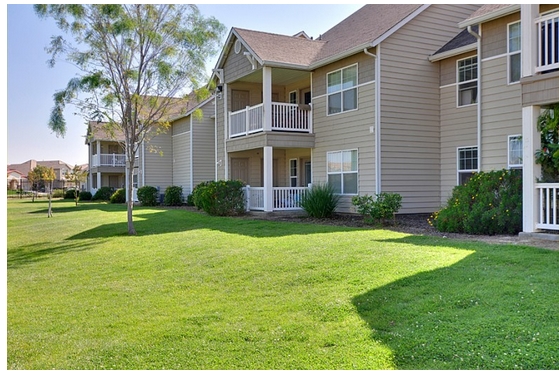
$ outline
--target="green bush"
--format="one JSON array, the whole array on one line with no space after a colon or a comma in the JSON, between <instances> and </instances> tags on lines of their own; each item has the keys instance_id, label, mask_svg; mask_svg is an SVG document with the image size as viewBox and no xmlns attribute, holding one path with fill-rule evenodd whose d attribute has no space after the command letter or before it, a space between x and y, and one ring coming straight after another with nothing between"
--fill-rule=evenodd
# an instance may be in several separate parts
<instances>
[{"instance_id":1,"label":"green bush","mask_svg":"<svg viewBox=\"0 0 559 371\"><path fill-rule=\"evenodd\" d=\"M209 181L201 183L194 188L193 193L193 199L195 206L211 215L218 216L223 216L240 215L245 213L245 197L243 188L244 184L240 181L233 180L225 181Z\"/></svg>"},{"instance_id":2,"label":"green bush","mask_svg":"<svg viewBox=\"0 0 559 371\"><path fill-rule=\"evenodd\" d=\"M110 201L110 198L113 193L114 192L112 187L108 187L106 186L98 189L96 193L93 195L92 200L97 201L101 200L104 201Z\"/></svg>"},{"instance_id":3,"label":"green bush","mask_svg":"<svg viewBox=\"0 0 559 371\"><path fill-rule=\"evenodd\" d=\"M66 198L65 195L64 191L61 189L55 189L54 191L53 189L52 197L55 198Z\"/></svg>"},{"instance_id":4,"label":"green bush","mask_svg":"<svg viewBox=\"0 0 559 371\"><path fill-rule=\"evenodd\" d=\"M126 203L126 192L124 188L122 188L117 190L111 195L110 199L110 203Z\"/></svg>"},{"instance_id":5,"label":"green bush","mask_svg":"<svg viewBox=\"0 0 559 371\"><path fill-rule=\"evenodd\" d=\"M73 189L68 189L64 194L64 199L75 199L75 192L77 192Z\"/></svg>"},{"instance_id":6,"label":"green bush","mask_svg":"<svg viewBox=\"0 0 559 371\"><path fill-rule=\"evenodd\" d=\"M367 223L383 223L390 219L395 223L395 215L401 207L402 196L397 193L390 193L382 192L373 196L366 195L362 196L354 196L352 199L352 204L356 206L358 212L364 216L364 221Z\"/></svg>"},{"instance_id":7,"label":"green bush","mask_svg":"<svg viewBox=\"0 0 559 371\"><path fill-rule=\"evenodd\" d=\"M191 193L187 196L186 201L186 205L189 206L195 206L194 203L193 193Z\"/></svg>"},{"instance_id":8,"label":"green bush","mask_svg":"<svg viewBox=\"0 0 559 371\"><path fill-rule=\"evenodd\" d=\"M79 193L79 200L82 201L87 201L92 200L92 196L91 192L87 191L83 191Z\"/></svg>"},{"instance_id":9,"label":"green bush","mask_svg":"<svg viewBox=\"0 0 559 371\"><path fill-rule=\"evenodd\" d=\"M156 206L158 202L157 197L159 192L156 187L150 186L143 186L138 189L137 194L138 199L140 202L142 206Z\"/></svg>"},{"instance_id":10,"label":"green bush","mask_svg":"<svg viewBox=\"0 0 559 371\"><path fill-rule=\"evenodd\" d=\"M164 197L164 205L169 206L181 206L183 203L183 191L182 187L178 186L171 186L166 189Z\"/></svg>"},{"instance_id":11,"label":"green bush","mask_svg":"<svg viewBox=\"0 0 559 371\"><path fill-rule=\"evenodd\" d=\"M340 200L340 196L335 193L333 187L328 183L324 184L319 184L313 185L310 189L303 193L301 200L301 206L306 213L311 217L318 218L331 218Z\"/></svg>"},{"instance_id":12,"label":"green bush","mask_svg":"<svg viewBox=\"0 0 559 371\"><path fill-rule=\"evenodd\" d=\"M466 184L455 187L446 207L431 216L430 223L441 232L464 233L479 235L516 234L522 230L522 170L504 170L476 173Z\"/></svg>"}]
</instances>

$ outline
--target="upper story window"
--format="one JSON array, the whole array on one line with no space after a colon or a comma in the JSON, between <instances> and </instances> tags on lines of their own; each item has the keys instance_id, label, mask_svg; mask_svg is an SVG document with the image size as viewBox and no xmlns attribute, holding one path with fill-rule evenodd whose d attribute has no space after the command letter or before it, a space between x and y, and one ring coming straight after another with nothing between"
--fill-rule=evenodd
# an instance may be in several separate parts
<instances>
[{"instance_id":1,"label":"upper story window","mask_svg":"<svg viewBox=\"0 0 559 371\"><path fill-rule=\"evenodd\" d=\"M521 168L523 164L523 159L522 138L520 135L512 135L508 137L508 168Z\"/></svg>"},{"instance_id":2,"label":"upper story window","mask_svg":"<svg viewBox=\"0 0 559 371\"><path fill-rule=\"evenodd\" d=\"M457 87L458 91L458 106L464 106L478 103L477 102L477 96L478 92L477 81L478 76L477 75L478 68L477 56L468 58L457 61L458 81Z\"/></svg>"},{"instance_id":3,"label":"upper story window","mask_svg":"<svg viewBox=\"0 0 559 371\"><path fill-rule=\"evenodd\" d=\"M520 22L516 22L508 25L508 77L509 83L519 82L521 75L521 26Z\"/></svg>"},{"instance_id":4,"label":"upper story window","mask_svg":"<svg viewBox=\"0 0 559 371\"><path fill-rule=\"evenodd\" d=\"M357 64L350 66L327 74L328 115L334 114L357 109Z\"/></svg>"},{"instance_id":5,"label":"upper story window","mask_svg":"<svg viewBox=\"0 0 559 371\"><path fill-rule=\"evenodd\" d=\"M289 103L293 104L297 104L298 102L298 96L297 91L291 91L289 94Z\"/></svg>"},{"instance_id":6,"label":"upper story window","mask_svg":"<svg viewBox=\"0 0 559 371\"><path fill-rule=\"evenodd\" d=\"M358 169L357 165L358 157L358 150L345 150L343 151L335 151L327 153L327 165L328 183L333 186L334 192L337 194L357 194L357 181Z\"/></svg>"}]
</instances>

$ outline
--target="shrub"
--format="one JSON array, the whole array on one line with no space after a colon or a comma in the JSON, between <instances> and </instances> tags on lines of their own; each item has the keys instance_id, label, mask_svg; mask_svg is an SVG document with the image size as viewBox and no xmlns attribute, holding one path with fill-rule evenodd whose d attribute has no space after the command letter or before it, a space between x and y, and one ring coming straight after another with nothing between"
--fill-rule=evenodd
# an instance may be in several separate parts
<instances>
[{"instance_id":1,"label":"shrub","mask_svg":"<svg viewBox=\"0 0 559 371\"><path fill-rule=\"evenodd\" d=\"M126 203L126 192L124 188L122 188L117 190L111 195L110 199L110 203Z\"/></svg>"},{"instance_id":2,"label":"shrub","mask_svg":"<svg viewBox=\"0 0 559 371\"><path fill-rule=\"evenodd\" d=\"M105 186L98 189L96 193L93 195L92 200L96 201L99 200L106 201L110 201L110 198L113 193L113 189L110 187Z\"/></svg>"},{"instance_id":3,"label":"shrub","mask_svg":"<svg viewBox=\"0 0 559 371\"><path fill-rule=\"evenodd\" d=\"M157 197L159 192L156 187L150 186L143 186L138 189L137 194L138 199L140 202L142 206L153 206L157 205L158 202Z\"/></svg>"},{"instance_id":4,"label":"shrub","mask_svg":"<svg viewBox=\"0 0 559 371\"><path fill-rule=\"evenodd\" d=\"M320 184L313 185L310 189L303 193L301 200L301 206L310 217L319 218L331 218L340 200L340 195L335 194L333 187L328 183Z\"/></svg>"},{"instance_id":5,"label":"shrub","mask_svg":"<svg viewBox=\"0 0 559 371\"><path fill-rule=\"evenodd\" d=\"M64 194L64 199L75 199L75 192L77 192L73 189L68 189Z\"/></svg>"},{"instance_id":6,"label":"shrub","mask_svg":"<svg viewBox=\"0 0 559 371\"><path fill-rule=\"evenodd\" d=\"M92 195L91 192L87 191L83 191L79 193L79 200L82 201L88 201L92 199Z\"/></svg>"},{"instance_id":7,"label":"shrub","mask_svg":"<svg viewBox=\"0 0 559 371\"><path fill-rule=\"evenodd\" d=\"M64 191L61 189L55 189L54 191L53 189L52 197L55 198L66 198L65 195Z\"/></svg>"},{"instance_id":8,"label":"shrub","mask_svg":"<svg viewBox=\"0 0 559 371\"><path fill-rule=\"evenodd\" d=\"M381 224L390 219L396 224L395 215L401 207L402 196L397 193L390 193L382 192L373 196L366 195L362 196L354 196L352 199L352 204L356 206L358 212L364 216L364 221L367 223L379 223Z\"/></svg>"},{"instance_id":9,"label":"shrub","mask_svg":"<svg viewBox=\"0 0 559 371\"><path fill-rule=\"evenodd\" d=\"M220 216L240 215L245 213L245 197L243 188L244 184L240 181L233 180L225 181L210 181L204 182L196 186L193 191L193 199L195 206L211 215Z\"/></svg>"},{"instance_id":10,"label":"shrub","mask_svg":"<svg viewBox=\"0 0 559 371\"><path fill-rule=\"evenodd\" d=\"M518 234L522 229L522 170L510 170L504 169L499 171L481 172L472 176L466 184L455 187L446 207L431 216L430 223L438 230L442 232L463 233L482 235L509 234Z\"/></svg>"},{"instance_id":11,"label":"shrub","mask_svg":"<svg viewBox=\"0 0 559 371\"><path fill-rule=\"evenodd\" d=\"M182 191L183 193L182 187L178 186L171 186L166 189L164 197L164 205L169 206L181 206L183 202L183 196Z\"/></svg>"},{"instance_id":12,"label":"shrub","mask_svg":"<svg viewBox=\"0 0 559 371\"><path fill-rule=\"evenodd\" d=\"M189 206L194 206L195 204L194 205L194 200L193 193L191 193L187 196L186 201L186 205Z\"/></svg>"}]
</instances>

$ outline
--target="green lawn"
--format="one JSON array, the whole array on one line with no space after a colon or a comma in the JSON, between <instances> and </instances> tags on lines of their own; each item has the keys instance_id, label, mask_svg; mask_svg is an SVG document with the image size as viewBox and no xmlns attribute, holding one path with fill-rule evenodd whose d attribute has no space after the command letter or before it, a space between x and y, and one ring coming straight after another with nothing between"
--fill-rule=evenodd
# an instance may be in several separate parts
<instances>
[{"instance_id":1,"label":"green lawn","mask_svg":"<svg viewBox=\"0 0 559 371\"><path fill-rule=\"evenodd\" d=\"M72 201L54 201L54 218L46 218L47 201L8 200L7 303L7 369L486 369L559 369L559 252L527 247L496 245L408 235L384 230L346 228L308 224L211 217L179 209L135 208L136 237L126 236L126 206L83 202L77 208Z\"/></svg>"}]
</instances>

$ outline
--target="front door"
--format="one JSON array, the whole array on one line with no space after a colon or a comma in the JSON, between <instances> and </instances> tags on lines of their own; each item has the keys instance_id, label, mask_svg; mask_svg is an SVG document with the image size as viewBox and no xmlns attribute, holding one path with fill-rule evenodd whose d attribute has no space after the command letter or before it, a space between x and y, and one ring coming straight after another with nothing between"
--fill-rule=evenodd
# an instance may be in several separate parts
<instances>
[{"instance_id":1,"label":"front door","mask_svg":"<svg viewBox=\"0 0 559 371\"><path fill-rule=\"evenodd\" d=\"M242 181L246 184L249 184L249 158L231 158L231 180L238 180Z\"/></svg>"}]
</instances>

